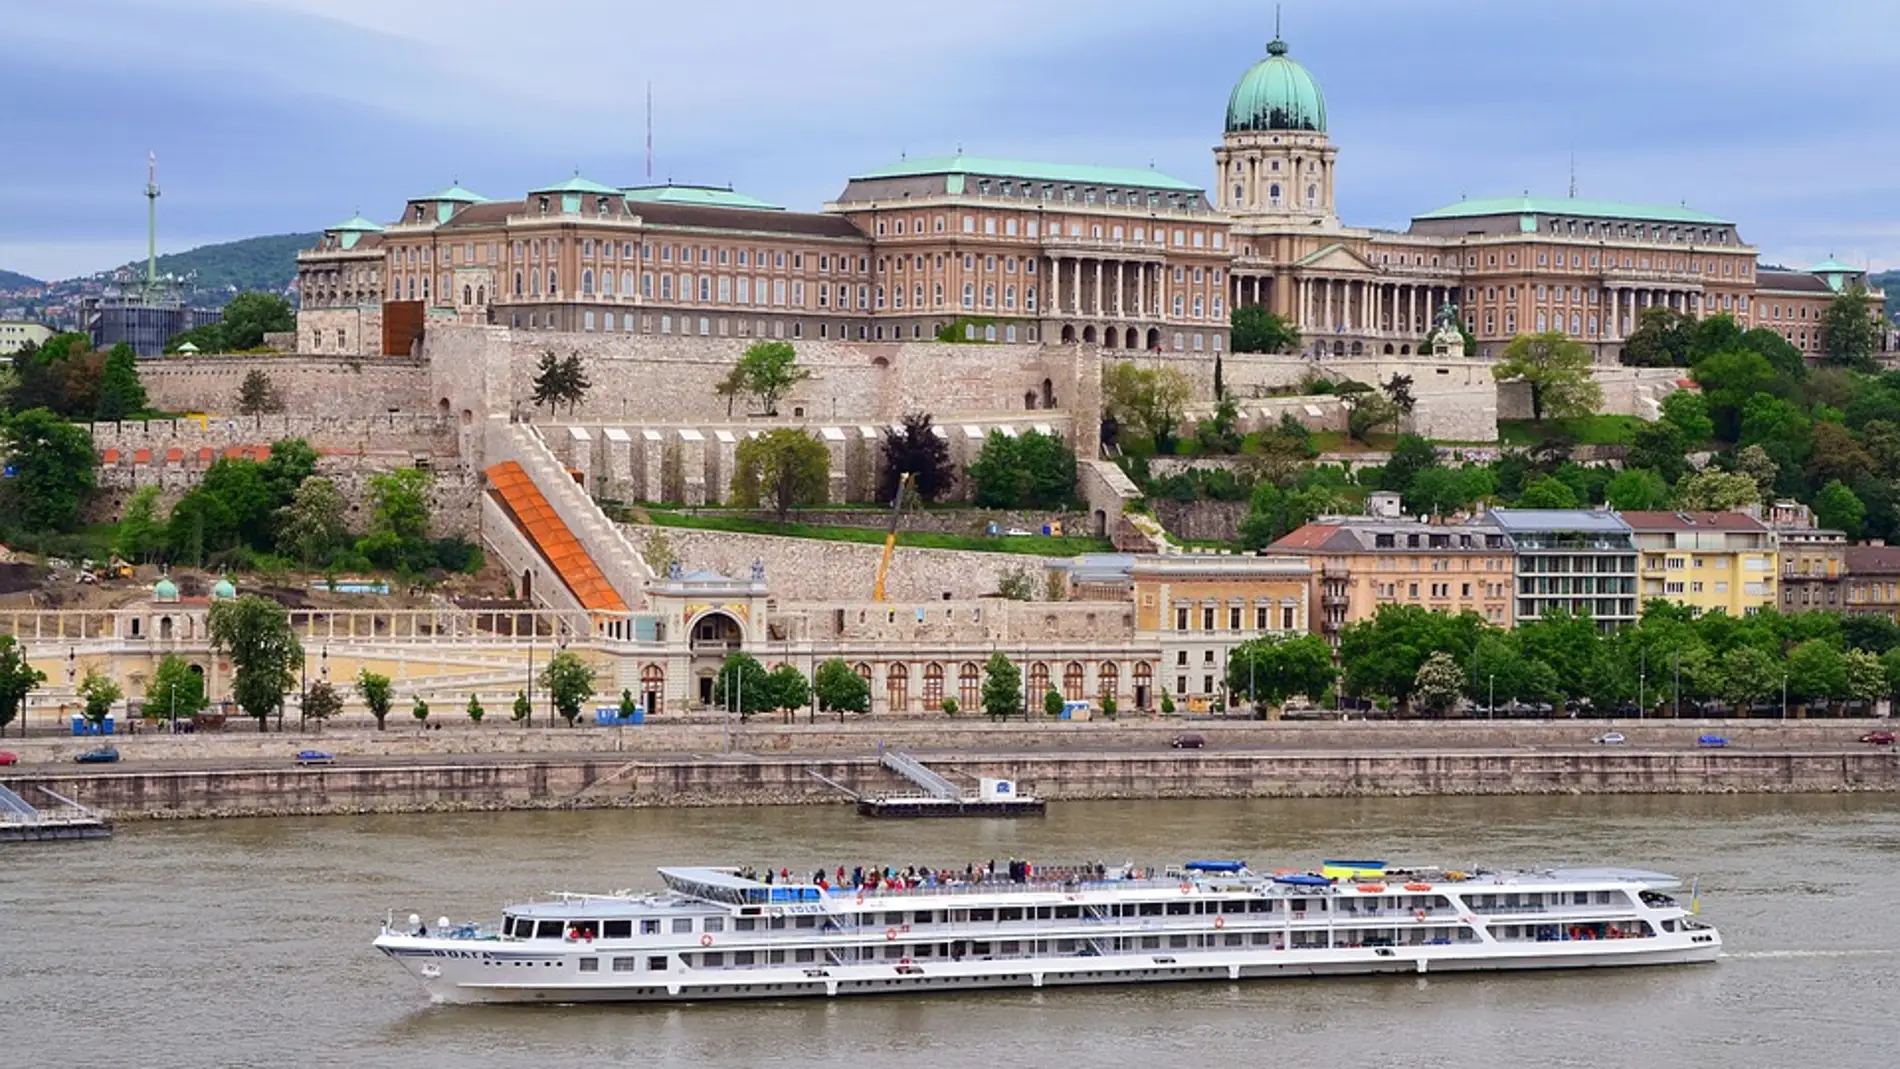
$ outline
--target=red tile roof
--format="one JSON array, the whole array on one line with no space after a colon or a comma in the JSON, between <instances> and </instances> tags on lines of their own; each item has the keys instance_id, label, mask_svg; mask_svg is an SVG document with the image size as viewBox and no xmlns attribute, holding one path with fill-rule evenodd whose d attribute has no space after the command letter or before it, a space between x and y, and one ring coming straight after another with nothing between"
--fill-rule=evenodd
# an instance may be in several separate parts
<instances>
[{"instance_id":1,"label":"red tile roof","mask_svg":"<svg viewBox=\"0 0 1900 1069\"><path fill-rule=\"evenodd\" d=\"M1618 514L1631 528L1638 531L1653 530L1681 531L1702 530L1761 532L1768 530L1765 524L1744 512L1715 512L1624 511Z\"/></svg>"}]
</instances>

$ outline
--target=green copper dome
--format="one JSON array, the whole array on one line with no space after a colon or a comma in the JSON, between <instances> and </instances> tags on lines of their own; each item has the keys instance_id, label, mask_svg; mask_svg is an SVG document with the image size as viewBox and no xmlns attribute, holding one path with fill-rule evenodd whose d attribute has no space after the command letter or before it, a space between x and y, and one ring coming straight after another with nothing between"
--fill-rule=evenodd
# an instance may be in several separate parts
<instances>
[{"instance_id":1,"label":"green copper dome","mask_svg":"<svg viewBox=\"0 0 1900 1069\"><path fill-rule=\"evenodd\" d=\"M213 600L229 600L237 597L237 592L233 583L227 578L221 578L213 587L212 594Z\"/></svg>"},{"instance_id":2,"label":"green copper dome","mask_svg":"<svg viewBox=\"0 0 1900 1069\"><path fill-rule=\"evenodd\" d=\"M161 576L154 587L154 599L161 602L176 602L179 598L179 592L175 583L167 576Z\"/></svg>"},{"instance_id":3,"label":"green copper dome","mask_svg":"<svg viewBox=\"0 0 1900 1069\"><path fill-rule=\"evenodd\" d=\"M1319 86L1303 66L1287 57L1288 47L1278 36L1267 47L1268 57L1253 66L1233 89L1227 110L1226 129L1228 133L1254 131L1301 131L1323 133L1327 130L1325 102Z\"/></svg>"}]
</instances>

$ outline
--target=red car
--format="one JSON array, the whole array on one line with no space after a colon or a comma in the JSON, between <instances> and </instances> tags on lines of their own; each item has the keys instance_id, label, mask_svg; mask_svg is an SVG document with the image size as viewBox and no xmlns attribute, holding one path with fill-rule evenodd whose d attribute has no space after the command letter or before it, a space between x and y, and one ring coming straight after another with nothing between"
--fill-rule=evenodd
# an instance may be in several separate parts
<instances>
[{"instance_id":1,"label":"red car","mask_svg":"<svg viewBox=\"0 0 1900 1069\"><path fill-rule=\"evenodd\" d=\"M19 759L17 754L7 751L0 751L0 766L9 766L17 764Z\"/></svg>"},{"instance_id":2,"label":"red car","mask_svg":"<svg viewBox=\"0 0 1900 1069\"><path fill-rule=\"evenodd\" d=\"M1860 741L1866 744L1892 746L1897 741L1894 731L1880 730L1867 733L1860 737Z\"/></svg>"}]
</instances>

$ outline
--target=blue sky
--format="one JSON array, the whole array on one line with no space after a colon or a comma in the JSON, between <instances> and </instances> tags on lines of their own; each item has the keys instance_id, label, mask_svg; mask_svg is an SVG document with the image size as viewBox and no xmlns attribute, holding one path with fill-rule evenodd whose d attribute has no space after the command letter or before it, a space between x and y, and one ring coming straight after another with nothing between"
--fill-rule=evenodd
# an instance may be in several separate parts
<instances>
[{"instance_id":1,"label":"blue sky","mask_svg":"<svg viewBox=\"0 0 1900 1069\"><path fill-rule=\"evenodd\" d=\"M0 2L0 101L0 267L55 278L108 267L143 254L145 154L160 156L162 250L272 232L318 229L358 211L387 221L410 195L455 181L499 199L574 172L621 185L644 180L644 85L655 86L655 179L725 183L794 208L815 209L855 173L910 155L953 152L1155 167L1206 183L1229 89L1272 37L1272 5L1258 0L959 0L833 0L811 5L769 0L564 0L558 6L498 0L7 0ZM1324 87L1339 161L1341 215L1349 225L1403 227L1409 216L1467 196L1564 193L1573 151L1582 196L1690 205L1735 220L1768 259L1803 265L1831 253L1878 268L1900 265L1900 153L1883 120L1900 57L1900 4L1892 0L1461 0L1293 0L1285 5L1285 39Z\"/></svg>"}]
</instances>

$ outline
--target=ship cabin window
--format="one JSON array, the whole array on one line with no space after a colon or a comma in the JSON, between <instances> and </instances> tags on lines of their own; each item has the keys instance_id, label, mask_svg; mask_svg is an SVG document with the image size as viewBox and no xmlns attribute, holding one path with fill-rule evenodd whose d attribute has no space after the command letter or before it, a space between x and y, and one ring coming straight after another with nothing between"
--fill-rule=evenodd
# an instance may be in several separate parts
<instances>
[{"instance_id":1,"label":"ship cabin window","mask_svg":"<svg viewBox=\"0 0 1900 1069\"><path fill-rule=\"evenodd\" d=\"M1018 921L1022 920L1024 911L1020 908L1006 908L999 910L998 920L1003 921Z\"/></svg>"},{"instance_id":2,"label":"ship cabin window","mask_svg":"<svg viewBox=\"0 0 1900 1069\"><path fill-rule=\"evenodd\" d=\"M1055 915L1056 919L1076 919L1080 917L1081 913L1080 907L1076 906L1061 906L1055 908Z\"/></svg>"},{"instance_id":3,"label":"ship cabin window","mask_svg":"<svg viewBox=\"0 0 1900 1069\"><path fill-rule=\"evenodd\" d=\"M602 929L603 937L607 939L623 939L630 938L632 934L631 928L633 923L629 920L611 920L603 922Z\"/></svg>"},{"instance_id":4,"label":"ship cabin window","mask_svg":"<svg viewBox=\"0 0 1900 1069\"><path fill-rule=\"evenodd\" d=\"M693 930L693 922L691 918L675 918L672 922L671 929L672 933L677 934L691 933Z\"/></svg>"},{"instance_id":5,"label":"ship cabin window","mask_svg":"<svg viewBox=\"0 0 1900 1069\"><path fill-rule=\"evenodd\" d=\"M1167 904L1165 911L1167 915L1174 916L1188 915L1190 911L1190 903L1184 902L1175 902Z\"/></svg>"},{"instance_id":6,"label":"ship cabin window","mask_svg":"<svg viewBox=\"0 0 1900 1069\"><path fill-rule=\"evenodd\" d=\"M517 937L516 924L517 918L512 915L505 915L502 926L502 935L505 937Z\"/></svg>"},{"instance_id":7,"label":"ship cabin window","mask_svg":"<svg viewBox=\"0 0 1900 1069\"><path fill-rule=\"evenodd\" d=\"M1037 907L1034 912L1034 919L1041 920L1047 920L1052 918L1052 910L1048 907Z\"/></svg>"},{"instance_id":8,"label":"ship cabin window","mask_svg":"<svg viewBox=\"0 0 1900 1069\"><path fill-rule=\"evenodd\" d=\"M781 916L766 918L766 928L769 930L781 930L785 928L785 918Z\"/></svg>"},{"instance_id":9,"label":"ship cabin window","mask_svg":"<svg viewBox=\"0 0 1900 1069\"><path fill-rule=\"evenodd\" d=\"M715 951L706 953L702 955L702 964L707 967L722 967L724 964L724 952Z\"/></svg>"},{"instance_id":10,"label":"ship cabin window","mask_svg":"<svg viewBox=\"0 0 1900 1069\"><path fill-rule=\"evenodd\" d=\"M995 920L995 911L991 909L973 909L968 912L968 919L972 922L990 922Z\"/></svg>"},{"instance_id":11,"label":"ship cabin window","mask_svg":"<svg viewBox=\"0 0 1900 1069\"><path fill-rule=\"evenodd\" d=\"M666 971L668 966L668 960L666 956L662 955L651 956L646 959L646 965L647 971Z\"/></svg>"},{"instance_id":12,"label":"ship cabin window","mask_svg":"<svg viewBox=\"0 0 1900 1069\"><path fill-rule=\"evenodd\" d=\"M815 961L815 950L808 948L799 949L794 952L794 959L795 963L808 964Z\"/></svg>"},{"instance_id":13,"label":"ship cabin window","mask_svg":"<svg viewBox=\"0 0 1900 1069\"><path fill-rule=\"evenodd\" d=\"M884 916L884 923L891 925L898 925L904 923L904 914L901 912L887 912Z\"/></svg>"},{"instance_id":14,"label":"ship cabin window","mask_svg":"<svg viewBox=\"0 0 1900 1069\"><path fill-rule=\"evenodd\" d=\"M579 960L579 971L584 972L599 972L599 958L583 958Z\"/></svg>"},{"instance_id":15,"label":"ship cabin window","mask_svg":"<svg viewBox=\"0 0 1900 1069\"><path fill-rule=\"evenodd\" d=\"M640 935L656 935L660 933L660 923L658 920L650 919L640 921Z\"/></svg>"},{"instance_id":16,"label":"ship cabin window","mask_svg":"<svg viewBox=\"0 0 1900 1069\"><path fill-rule=\"evenodd\" d=\"M757 922L756 918L748 917L739 917L734 920L734 931L754 931L757 926Z\"/></svg>"},{"instance_id":17,"label":"ship cabin window","mask_svg":"<svg viewBox=\"0 0 1900 1069\"><path fill-rule=\"evenodd\" d=\"M564 930L563 922L556 920L543 920L539 922L535 937L542 939L558 939L562 937Z\"/></svg>"},{"instance_id":18,"label":"ship cabin window","mask_svg":"<svg viewBox=\"0 0 1900 1069\"><path fill-rule=\"evenodd\" d=\"M933 911L918 911L913 914L913 924L932 924L935 918ZM1020 919L1021 910L1005 910L1003 919ZM1007 917L1009 913L1014 913L1018 916L1014 918Z\"/></svg>"},{"instance_id":19,"label":"ship cabin window","mask_svg":"<svg viewBox=\"0 0 1900 1069\"><path fill-rule=\"evenodd\" d=\"M721 917L706 917L702 923L702 930L706 932L720 932L725 930L725 918Z\"/></svg>"},{"instance_id":20,"label":"ship cabin window","mask_svg":"<svg viewBox=\"0 0 1900 1069\"><path fill-rule=\"evenodd\" d=\"M807 929L814 928L817 922L817 918L810 915L800 915L794 918L794 928Z\"/></svg>"},{"instance_id":21,"label":"ship cabin window","mask_svg":"<svg viewBox=\"0 0 1900 1069\"><path fill-rule=\"evenodd\" d=\"M1162 912L1162 903L1146 902L1139 905L1139 916L1159 916Z\"/></svg>"},{"instance_id":22,"label":"ship cabin window","mask_svg":"<svg viewBox=\"0 0 1900 1069\"><path fill-rule=\"evenodd\" d=\"M733 964L736 966L752 966L755 962L755 952L751 951L736 951L733 955Z\"/></svg>"},{"instance_id":23,"label":"ship cabin window","mask_svg":"<svg viewBox=\"0 0 1900 1069\"><path fill-rule=\"evenodd\" d=\"M638 959L631 957L615 957L612 962L612 969L616 972L630 972L637 971Z\"/></svg>"},{"instance_id":24,"label":"ship cabin window","mask_svg":"<svg viewBox=\"0 0 1900 1069\"><path fill-rule=\"evenodd\" d=\"M1256 913L1268 913L1272 911L1273 904L1271 900L1263 899L1253 899L1246 902L1246 911Z\"/></svg>"}]
</instances>

